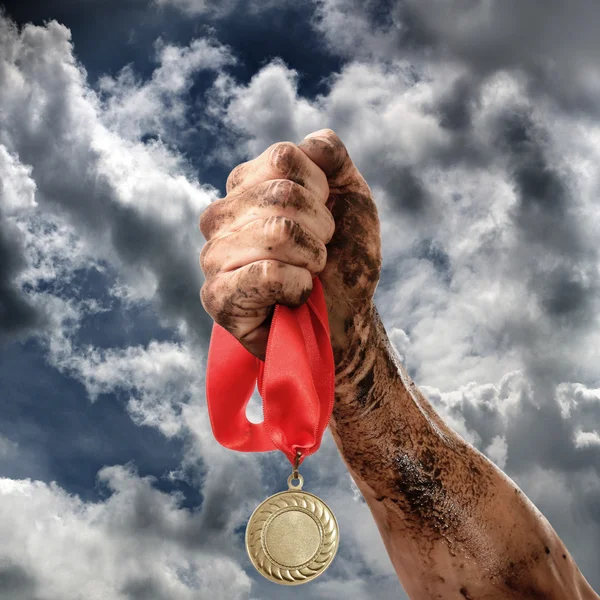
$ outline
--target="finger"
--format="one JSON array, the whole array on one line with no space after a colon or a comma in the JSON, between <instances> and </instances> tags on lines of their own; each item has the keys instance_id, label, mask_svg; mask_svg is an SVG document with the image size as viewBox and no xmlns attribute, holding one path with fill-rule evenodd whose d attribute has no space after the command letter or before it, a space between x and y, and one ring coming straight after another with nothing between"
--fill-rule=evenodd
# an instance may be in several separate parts
<instances>
[{"instance_id":1,"label":"finger","mask_svg":"<svg viewBox=\"0 0 600 600\"><path fill-rule=\"evenodd\" d=\"M363 180L350 157L347 148L334 131L330 129L322 129L309 134L298 144L298 148L315 164L323 171L327 178L330 188L342 187L357 177Z\"/></svg>"},{"instance_id":2,"label":"finger","mask_svg":"<svg viewBox=\"0 0 600 600\"><path fill-rule=\"evenodd\" d=\"M275 260L261 260L244 266L229 272L221 272L216 276L207 278L201 289L200 296L204 308L214 321L230 332L240 341L263 323L269 314L270 307L276 303L283 304L292 308L302 305L308 298L312 290L312 276L307 269Z\"/></svg>"},{"instance_id":3,"label":"finger","mask_svg":"<svg viewBox=\"0 0 600 600\"><path fill-rule=\"evenodd\" d=\"M305 268L314 276L324 269L327 259L326 247L317 237L301 225L286 217L278 216L270 216L252 221L233 233L213 239L205 244L200 255L200 264L207 277L220 271L227 272L257 261L272 259Z\"/></svg>"},{"instance_id":4,"label":"finger","mask_svg":"<svg viewBox=\"0 0 600 600\"><path fill-rule=\"evenodd\" d=\"M236 166L229 175L226 184L227 195L244 191L263 181L275 179L288 179L304 187L325 203L329 194L329 188L325 174L313 161L292 142L279 142L266 149L261 155L254 159Z\"/></svg>"},{"instance_id":5,"label":"finger","mask_svg":"<svg viewBox=\"0 0 600 600\"><path fill-rule=\"evenodd\" d=\"M213 202L203 212L200 219L200 230L207 241L237 231L252 221L258 219L264 219L270 216L286 217L296 222L312 233L325 244L329 243L335 231L335 221L329 209L309 191L295 182L283 179L278 179L262 182L240 194Z\"/></svg>"}]
</instances>

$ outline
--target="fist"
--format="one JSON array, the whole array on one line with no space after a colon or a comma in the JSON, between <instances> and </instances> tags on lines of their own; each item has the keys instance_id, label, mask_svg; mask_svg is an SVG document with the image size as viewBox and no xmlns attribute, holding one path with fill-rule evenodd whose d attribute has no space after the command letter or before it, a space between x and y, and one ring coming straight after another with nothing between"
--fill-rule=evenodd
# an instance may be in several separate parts
<instances>
[{"instance_id":1,"label":"fist","mask_svg":"<svg viewBox=\"0 0 600 600\"><path fill-rule=\"evenodd\" d=\"M312 278L318 274L324 290L336 367L353 348L372 317L373 299L381 271L381 247L378 214L369 187L352 162L344 145L332 130L324 129L310 134L298 145L288 142L275 143L256 158L235 167L229 175L226 184L226 197L211 203L201 215L200 229L207 242L200 253L200 264L206 278L200 293L202 306L214 320L238 339L249 352L264 361L274 305L278 303L294 308L305 303L312 291Z\"/></svg>"}]
</instances>

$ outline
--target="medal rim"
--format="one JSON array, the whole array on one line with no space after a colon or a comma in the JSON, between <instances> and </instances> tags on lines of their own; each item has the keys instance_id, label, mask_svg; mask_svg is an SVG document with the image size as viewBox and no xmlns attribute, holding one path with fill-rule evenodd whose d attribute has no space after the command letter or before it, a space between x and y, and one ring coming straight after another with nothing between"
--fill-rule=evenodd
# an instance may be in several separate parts
<instances>
[{"instance_id":1,"label":"medal rim","mask_svg":"<svg viewBox=\"0 0 600 600\"><path fill-rule=\"evenodd\" d=\"M292 489L294 488L278 492L268 497L257 506L249 518L245 534L245 542L247 553L255 569L264 577L270 581L278 584L290 586L300 585L312 581L318 577L328 569L336 555L339 545L339 525L336 517L333 511L326 502L316 495L301 489ZM250 549L249 540L250 523L254 517L265 504L277 497L281 495L294 494L303 494L314 498L326 507L332 517L335 526L336 538L326 565L315 574L309 576L305 579L293 581L278 579L270 575L257 565ZM272 560L268 553L263 550L264 554L271 564L275 566L280 566ZM260 531L262 536L267 520L263 525ZM310 511L313 517L319 518ZM304 512L305 509L299 512ZM291 569L291 567L285 567Z\"/></svg>"}]
</instances>

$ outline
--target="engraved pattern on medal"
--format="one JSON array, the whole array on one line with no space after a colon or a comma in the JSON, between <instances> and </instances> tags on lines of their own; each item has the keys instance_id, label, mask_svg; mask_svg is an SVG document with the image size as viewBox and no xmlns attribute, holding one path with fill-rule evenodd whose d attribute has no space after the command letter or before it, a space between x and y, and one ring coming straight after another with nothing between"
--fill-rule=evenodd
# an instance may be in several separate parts
<instances>
[{"instance_id":1,"label":"engraved pattern on medal","mask_svg":"<svg viewBox=\"0 0 600 600\"><path fill-rule=\"evenodd\" d=\"M247 530L247 548L253 563L259 572L275 582L290 585L303 583L312 579L324 571L331 562L336 553L339 539L337 523L333 514L327 505L315 496L304 492L288 492L277 494L266 500L251 517ZM282 517L288 527L287 536L278 531L270 536L270 530ZM288 518L304 520L301 531L291 529ZM315 529L319 539L315 541Z\"/></svg>"}]
</instances>

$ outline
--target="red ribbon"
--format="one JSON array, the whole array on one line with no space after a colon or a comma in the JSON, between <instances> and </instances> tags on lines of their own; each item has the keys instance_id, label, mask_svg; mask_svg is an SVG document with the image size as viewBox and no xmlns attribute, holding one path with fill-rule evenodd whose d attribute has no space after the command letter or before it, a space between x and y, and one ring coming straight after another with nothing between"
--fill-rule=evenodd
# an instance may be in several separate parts
<instances>
[{"instance_id":1,"label":"red ribbon","mask_svg":"<svg viewBox=\"0 0 600 600\"><path fill-rule=\"evenodd\" d=\"M209 414L213 432L218 442L228 448L244 452L282 451L293 465L298 450L302 455L299 462L319 449L323 433L330 420L334 401L334 363L326 304L320 280L315 276L313 280L313 289L306 303L294 309L276 303L269 334L264 362L247 351L234 336L214 322L207 360L206 387ZM259 392L263 400L264 421L258 424L252 423L246 418L246 407L258 381Z\"/></svg>"}]
</instances>

